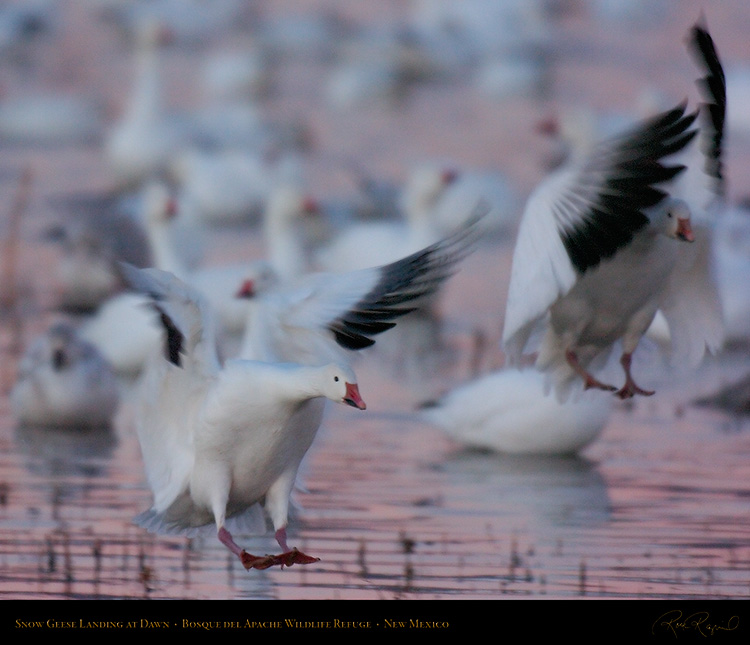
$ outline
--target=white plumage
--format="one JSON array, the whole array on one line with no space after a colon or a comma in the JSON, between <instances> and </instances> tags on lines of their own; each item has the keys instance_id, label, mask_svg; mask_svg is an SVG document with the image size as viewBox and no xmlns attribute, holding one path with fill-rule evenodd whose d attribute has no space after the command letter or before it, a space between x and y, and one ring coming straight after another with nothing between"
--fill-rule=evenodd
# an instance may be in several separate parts
<instances>
[{"instance_id":1,"label":"white plumage","mask_svg":"<svg viewBox=\"0 0 750 645\"><path fill-rule=\"evenodd\" d=\"M467 446L511 454L560 455L577 453L596 439L603 429L611 413L612 401L609 397L602 397L593 392L586 393L578 399L561 403L545 391L544 375L531 368L522 370L506 369L491 373L456 388L422 410L420 414L425 420L439 428L455 441Z\"/></svg>"},{"instance_id":2,"label":"white plumage","mask_svg":"<svg viewBox=\"0 0 750 645\"><path fill-rule=\"evenodd\" d=\"M220 540L250 569L317 561L287 546L286 531L289 498L300 463L311 444L319 426L307 423L308 403L324 398L365 409L351 368L333 364L317 367L238 360L219 365L210 313L199 294L173 275L156 269L140 270L123 267L134 287L150 295L165 330L164 353L153 356L144 377L137 429L148 480L155 496L152 508L138 517L137 522L153 531L187 533L214 523ZM228 518L257 518L260 503L273 521L277 540L284 552L277 556L254 557L236 545L227 527Z\"/></svg>"},{"instance_id":3,"label":"white plumage","mask_svg":"<svg viewBox=\"0 0 750 645\"><path fill-rule=\"evenodd\" d=\"M593 387L616 391L623 399L637 394L653 394L637 386L630 373L631 356L660 308L668 323L674 349L691 366L701 359L706 349L716 350L722 341L722 328L715 287L710 275L710 231L691 226L691 210L703 220L705 204L699 203L692 193L682 192L688 203L668 195L667 190L677 193L676 178L685 166L665 164L665 160L689 146L695 132L688 131L695 118L681 106L646 121L626 134L596 145L584 159L576 160L552 174L531 195L522 218L514 254L503 338L510 360L516 360L536 342L538 353L536 366L549 375L559 397L566 398L575 382L582 380L585 388ZM705 122L700 132L710 145L704 146L708 179L721 183L720 151L725 99L721 66L708 33L696 25L691 40L707 73L702 85L711 102L703 107ZM627 379L621 389L600 382L590 373L606 360L613 345L622 341L622 364ZM691 189L697 183L693 178L687 184ZM698 239L694 246L681 243Z\"/></svg>"}]
</instances>

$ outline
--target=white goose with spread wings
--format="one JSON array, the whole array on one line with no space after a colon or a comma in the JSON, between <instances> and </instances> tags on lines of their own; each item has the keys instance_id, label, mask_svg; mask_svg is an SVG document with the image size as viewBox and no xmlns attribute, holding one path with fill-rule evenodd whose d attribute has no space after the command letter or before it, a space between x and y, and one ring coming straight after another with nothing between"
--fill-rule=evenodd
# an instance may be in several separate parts
<instances>
[{"instance_id":1,"label":"white goose with spread wings","mask_svg":"<svg viewBox=\"0 0 750 645\"><path fill-rule=\"evenodd\" d=\"M697 131L690 129L698 114L686 114L686 106L682 105L646 121L624 135L599 143L586 157L553 173L532 193L523 215L514 253L503 337L505 351L513 362L538 341L536 366L549 374L558 396L565 399L579 376L586 387L616 391L621 398L652 394L636 385L630 371L633 352L659 309L665 314L675 346L693 362L701 358L706 348L715 349L721 341L721 326L715 291L710 278L708 256L710 237L694 246L681 243L695 240L690 213L702 206L686 193L687 202L677 198L676 179L687 167L678 163L669 166L666 160L689 147ZM707 73L702 87L710 102L701 108L707 118L700 131L707 163L705 169L714 183L720 179L721 129L723 125L723 74L713 43L705 28L695 25L690 41ZM606 358L617 341L623 341L621 362L627 379L621 389L602 383L588 371Z\"/></svg>"},{"instance_id":2,"label":"white goose with spread wings","mask_svg":"<svg viewBox=\"0 0 750 645\"><path fill-rule=\"evenodd\" d=\"M286 530L289 498L301 460L313 441L318 426L308 421L309 408L304 403L326 398L365 410L352 369L345 365L329 364L313 367L289 363L232 360L221 366L217 354L210 312L197 291L169 273L154 269L139 270L125 265L123 270L133 287L149 295L165 331L164 353L155 354L145 373L137 429L148 480L154 495L153 507L136 518L136 522L152 531L189 533L205 525L215 524L220 541L249 569L280 565L305 564L318 560L287 546ZM261 504L273 522L282 554L256 557L237 546L226 524L232 518L258 521Z\"/></svg>"}]
</instances>

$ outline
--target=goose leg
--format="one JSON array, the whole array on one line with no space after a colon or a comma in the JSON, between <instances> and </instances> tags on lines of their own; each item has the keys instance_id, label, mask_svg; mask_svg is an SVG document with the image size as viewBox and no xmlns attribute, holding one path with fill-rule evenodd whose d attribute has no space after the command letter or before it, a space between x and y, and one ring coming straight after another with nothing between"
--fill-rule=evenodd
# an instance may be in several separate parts
<instances>
[{"instance_id":1,"label":"goose leg","mask_svg":"<svg viewBox=\"0 0 750 645\"><path fill-rule=\"evenodd\" d=\"M275 563L285 567L294 564L310 564L320 560L316 557L309 556L295 548L290 549L287 543L287 535L286 531L288 512L289 498L296 476L296 467L282 474L271 486L266 494L265 507L271 518L274 528L276 528L275 537L283 552L275 557Z\"/></svg>"},{"instance_id":2,"label":"goose leg","mask_svg":"<svg viewBox=\"0 0 750 645\"><path fill-rule=\"evenodd\" d=\"M566 361L584 381L584 389L588 390L594 388L613 392L618 389L614 386L603 383L590 374L580 363L576 354L573 350L568 349L565 353Z\"/></svg>"},{"instance_id":3,"label":"goose leg","mask_svg":"<svg viewBox=\"0 0 750 645\"><path fill-rule=\"evenodd\" d=\"M296 548L289 549L286 536L286 527L283 526L276 531L275 536L284 553L273 557L278 559L277 563L283 566L290 566L293 564L308 564L318 562L320 558L307 555Z\"/></svg>"},{"instance_id":4,"label":"goose leg","mask_svg":"<svg viewBox=\"0 0 750 645\"><path fill-rule=\"evenodd\" d=\"M625 352L622 356L620 362L626 374L626 381L624 385L616 394L623 399L631 398L637 394L644 396L651 396L656 392L642 389L637 385L632 377L631 373L632 353Z\"/></svg>"},{"instance_id":5,"label":"goose leg","mask_svg":"<svg viewBox=\"0 0 750 645\"><path fill-rule=\"evenodd\" d=\"M261 569L265 569L276 564L282 564L273 560L275 556L265 555L267 556L256 556L247 552L236 544L230 533L225 527L221 527L218 532L218 538L231 552L239 558L243 565L248 570L252 568Z\"/></svg>"}]
</instances>

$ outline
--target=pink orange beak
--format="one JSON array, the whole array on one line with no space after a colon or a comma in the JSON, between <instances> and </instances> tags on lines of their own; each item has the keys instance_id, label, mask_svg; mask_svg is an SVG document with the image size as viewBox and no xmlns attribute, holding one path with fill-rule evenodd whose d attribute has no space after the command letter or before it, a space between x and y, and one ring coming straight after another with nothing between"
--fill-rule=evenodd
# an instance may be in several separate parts
<instances>
[{"instance_id":1,"label":"pink orange beak","mask_svg":"<svg viewBox=\"0 0 750 645\"><path fill-rule=\"evenodd\" d=\"M366 410L366 405L360 395L357 384L346 383L346 393L343 402L353 407L355 407L361 410Z\"/></svg>"},{"instance_id":2,"label":"pink orange beak","mask_svg":"<svg viewBox=\"0 0 750 645\"><path fill-rule=\"evenodd\" d=\"M689 242L693 242L695 238L689 220L680 218L679 217L678 222L676 237L681 240Z\"/></svg>"}]
</instances>

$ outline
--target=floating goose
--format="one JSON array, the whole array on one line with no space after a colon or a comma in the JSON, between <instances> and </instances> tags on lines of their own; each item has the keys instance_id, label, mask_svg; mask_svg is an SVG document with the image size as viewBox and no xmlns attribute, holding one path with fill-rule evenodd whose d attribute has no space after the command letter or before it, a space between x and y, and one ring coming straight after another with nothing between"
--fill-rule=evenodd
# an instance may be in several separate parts
<instances>
[{"instance_id":1,"label":"floating goose","mask_svg":"<svg viewBox=\"0 0 750 645\"><path fill-rule=\"evenodd\" d=\"M577 453L597 438L606 424L612 410L612 398L598 396L593 392L584 393L580 398L562 403L545 391L544 375L530 367L524 370L506 369L491 373L456 388L434 403L427 404L419 415L455 440L467 446L511 454L558 455Z\"/></svg>"},{"instance_id":2,"label":"floating goose","mask_svg":"<svg viewBox=\"0 0 750 645\"><path fill-rule=\"evenodd\" d=\"M57 427L96 428L110 426L119 404L119 387L113 371L94 346L80 338L73 327L65 322L54 325L31 344L20 362L17 379L10 395L10 401L14 413L21 425Z\"/></svg>"}]
</instances>

